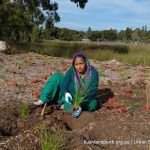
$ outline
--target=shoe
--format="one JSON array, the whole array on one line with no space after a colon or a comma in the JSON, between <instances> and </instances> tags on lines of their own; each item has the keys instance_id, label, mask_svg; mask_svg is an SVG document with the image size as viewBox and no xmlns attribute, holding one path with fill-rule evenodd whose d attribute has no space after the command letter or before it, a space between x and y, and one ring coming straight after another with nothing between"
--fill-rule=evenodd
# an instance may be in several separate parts
<instances>
[{"instance_id":1,"label":"shoe","mask_svg":"<svg viewBox=\"0 0 150 150\"><path fill-rule=\"evenodd\" d=\"M38 102L33 102L34 105L36 105L40 106L44 104L45 103L41 100L36 101Z\"/></svg>"}]
</instances>

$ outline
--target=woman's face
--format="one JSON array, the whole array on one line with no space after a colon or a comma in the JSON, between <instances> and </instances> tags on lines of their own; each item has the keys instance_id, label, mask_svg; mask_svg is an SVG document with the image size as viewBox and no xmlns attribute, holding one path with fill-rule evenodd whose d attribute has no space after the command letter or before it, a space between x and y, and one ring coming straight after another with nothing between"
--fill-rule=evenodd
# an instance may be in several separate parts
<instances>
[{"instance_id":1,"label":"woman's face","mask_svg":"<svg viewBox=\"0 0 150 150\"><path fill-rule=\"evenodd\" d=\"M82 73L80 74L84 74L86 70L86 64L84 59L79 57L77 57L74 62L74 66L77 72Z\"/></svg>"}]
</instances>

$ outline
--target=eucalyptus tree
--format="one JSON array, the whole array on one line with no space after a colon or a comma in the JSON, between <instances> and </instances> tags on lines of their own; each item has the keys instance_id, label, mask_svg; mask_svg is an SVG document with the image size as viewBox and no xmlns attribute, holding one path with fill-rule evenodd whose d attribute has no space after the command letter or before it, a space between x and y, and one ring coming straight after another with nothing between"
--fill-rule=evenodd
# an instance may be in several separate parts
<instances>
[{"instance_id":1,"label":"eucalyptus tree","mask_svg":"<svg viewBox=\"0 0 150 150\"><path fill-rule=\"evenodd\" d=\"M40 32L40 27L49 29L53 27L56 22L60 21L60 18L57 12L58 8L58 4L55 2L51 0L0 0L0 39L11 41L30 41L33 37L36 41L38 38L38 36ZM74 3L81 8L84 8L86 3L87 3L87 0L69 0Z\"/></svg>"}]
</instances>

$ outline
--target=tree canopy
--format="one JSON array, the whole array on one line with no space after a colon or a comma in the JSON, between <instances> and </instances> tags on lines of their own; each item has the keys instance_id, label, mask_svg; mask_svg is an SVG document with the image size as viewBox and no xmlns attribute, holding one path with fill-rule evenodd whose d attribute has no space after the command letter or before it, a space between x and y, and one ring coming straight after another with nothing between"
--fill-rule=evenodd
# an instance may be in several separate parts
<instances>
[{"instance_id":1,"label":"tree canopy","mask_svg":"<svg viewBox=\"0 0 150 150\"><path fill-rule=\"evenodd\" d=\"M33 39L37 39L34 37L38 37L40 33L42 28L46 28L49 29L53 27L56 22L60 21L60 18L57 12L58 8L58 4L55 2L50 1L52 0L0 0L0 38L4 40L17 41L29 41ZM88 0L71 0L69 1L73 2L79 6L80 8L84 8Z\"/></svg>"}]
</instances>

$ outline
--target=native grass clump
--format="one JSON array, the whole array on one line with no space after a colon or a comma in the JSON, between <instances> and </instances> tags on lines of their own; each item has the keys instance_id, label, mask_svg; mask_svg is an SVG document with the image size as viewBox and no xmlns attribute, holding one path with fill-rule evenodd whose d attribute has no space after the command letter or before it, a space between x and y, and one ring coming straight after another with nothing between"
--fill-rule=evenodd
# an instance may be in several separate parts
<instances>
[{"instance_id":1,"label":"native grass clump","mask_svg":"<svg viewBox=\"0 0 150 150\"><path fill-rule=\"evenodd\" d=\"M41 127L39 127L37 131L38 131L38 134L39 136L42 149L43 150L62 150L66 148L68 144L66 134L61 131L52 131L52 130Z\"/></svg>"},{"instance_id":2,"label":"native grass clump","mask_svg":"<svg viewBox=\"0 0 150 150\"><path fill-rule=\"evenodd\" d=\"M70 58L76 53L82 53L86 54L88 58L95 59L99 61L105 61L115 59L120 62L122 62L126 64L137 66L138 65L150 65L150 46L145 44L146 45L140 45L114 44L98 44L95 42L72 41L49 40L37 43L17 43L13 45L13 49L15 49L15 52L28 52L30 51L35 52L41 54L57 57L61 57Z\"/></svg>"},{"instance_id":3,"label":"native grass clump","mask_svg":"<svg viewBox=\"0 0 150 150\"><path fill-rule=\"evenodd\" d=\"M20 102L19 105L19 117L23 118L29 115L29 108L27 104L22 102Z\"/></svg>"}]
</instances>

